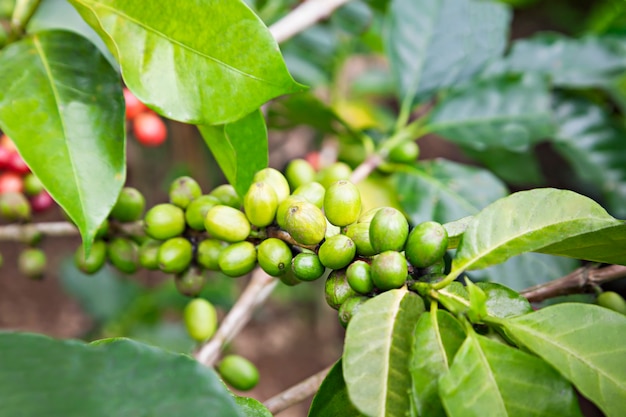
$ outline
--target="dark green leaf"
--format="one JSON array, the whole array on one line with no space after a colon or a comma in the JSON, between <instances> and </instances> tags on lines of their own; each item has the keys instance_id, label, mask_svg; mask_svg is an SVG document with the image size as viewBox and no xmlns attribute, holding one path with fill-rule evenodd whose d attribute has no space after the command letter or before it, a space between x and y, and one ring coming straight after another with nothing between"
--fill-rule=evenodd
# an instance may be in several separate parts
<instances>
[{"instance_id":1,"label":"dark green leaf","mask_svg":"<svg viewBox=\"0 0 626 417\"><path fill-rule=\"evenodd\" d=\"M190 354L197 345L197 342L191 338L183 322L168 322L163 320L158 322L150 324L144 323L134 324L125 336L137 342L143 343L169 351L177 353Z\"/></svg>"},{"instance_id":2,"label":"dark green leaf","mask_svg":"<svg viewBox=\"0 0 626 417\"><path fill-rule=\"evenodd\" d=\"M449 372L441 378L439 386L441 398L449 417L522 416L566 417L581 416L575 393L568 381L541 359L506 345L475 334L470 334L457 353Z\"/></svg>"},{"instance_id":3,"label":"dark green leaf","mask_svg":"<svg viewBox=\"0 0 626 417\"><path fill-rule=\"evenodd\" d=\"M532 150L524 152L515 152L501 148L496 148L484 149L479 151L466 145L463 152L483 165L497 176L508 184L519 186L527 186L531 185L536 186L544 184L545 180L538 159Z\"/></svg>"},{"instance_id":4,"label":"dark green leaf","mask_svg":"<svg viewBox=\"0 0 626 417\"><path fill-rule=\"evenodd\" d=\"M478 150L489 148L503 148L519 152L527 150L529 146L550 135L555 130L551 114L551 100L547 82L540 77L528 75L523 77L513 77L509 76L480 80L450 93L437 104L430 115L427 127L428 131L435 133L462 145L468 146Z\"/></svg>"},{"instance_id":5,"label":"dark green leaf","mask_svg":"<svg viewBox=\"0 0 626 417\"><path fill-rule=\"evenodd\" d=\"M409 410L410 398L404 394L411 388L411 378L408 367L413 341L414 328L418 318L424 311L424 305L421 298L404 288L386 292L365 302L350 322L346 333L343 360L343 373L351 402L362 413L369 416L397 416L402 415Z\"/></svg>"},{"instance_id":6,"label":"dark green leaf","mask_svg":"<svg viewBox=\"0 0 626 417\"><path fill-rule=\"evenodd\" d=\"M272 417L272 415L266 407L261 403L255 399L247 397L235 396L235 401L240 408L242 413L246 417Z\"/></svg>"},{"instance_id":7,"label":"dark green leaf","mask_svg":"<svg viewBox=\"0 0 626 417\"><path fill-rule=\"evenodd\" d=\"M483 291L486 295L486 304L487 314L492 317L505 318L526 314L534 310L526 298L513 290L498 283L484 282L480 282L475 285Z\"/></svg>"},{"instance_id":8,"label":"dark green leaf","mask_svg":"<svg viewBox=\"0 0 626 417\"><path fill-rule=\"evenodd\" d=\"M385 40L387 52L397 84L398 93L404 103L411 103L416 95L423 95L467 81L475 74L490 60L501 55L506 45L510 12L507 6L493 1L453 0L426 0L417 2L413 0L393 0L390 5L386 21L387 35Z\"/></svg>"},{"instance_id":9,"label":"dark green leaf","mask_svg":"<svg viewBox=\"0 0 626 417\"><path fill-rule=\"evenodd\" d=\"M462 326L452 315L445 311L439 310L434 314L427 312L421 315L416 325L411 361L409 367L412 378L412 395L417 417L446 417L438 392L438 386L439 378L447 372L458 349L465 339L465 333Z\"/></svg>"},{"instance_id":10,"label":"dark green leaf","mask_svg":"<svg viewBox=\"0 0 626 417\"><path fill-rule=\"evenodd\" d=\"M174 354L126 339L111 339L88 345L81 342L68 340L60 341L37 335L12 333L2 333L0 337L0 347L3 362L0 374L0 394L2 398L1 416L126 417L136 416L169 417L177 415L194 416L242 416L232 398L213 370L184 355Z\"/></svg>"},{"instance_id":11,"label":"dark green leaf","mask_svg":"<svg viewBox=\"0 0 626 417\"><path fill-rule=\"evenodd\" d=\"M275 40L261 20L241 0L201 2L164 2L156 0L145 0L141 2L130 2L119 0L69 0L72 4L101 37L119 62L125 83L140 100L166 117L183 122L211 125L229 123L240 119L258 108L268 100L277 96L303 90L289 75Z\"/></svg>"},{"instance_id":12,"label":"dark green leaf","mask_svg":"<svg viewBox=\"0 0 626 417\"><path fill-rule=\"evenodd\" d=\"M626 401L626 347L625 339L626 329L626 316L595 305L574 303L564 303L544 308L530 314L504 321L503 325L509 335L549 363L571 381L584 396L592 401L609 417L620 417L624 415L624 405Z\"/></svg>"},{"instance_id":13,"label":"dark green leaf","mask_svg":"<svg viewBox=\"0 0 626 417\"><path fill-rule=\"evenodd\" d=\"M251 184L255 173L268 166L268 154L267 131L262 113L258 110L241 119L232 123L220 126L199 126L199 130L227 179L235 188L240 196L245 195Z\"/></svg>"},{"instance_id":14,"label":"dark green leaf","mask_svg":"<svg viewBox=\"0 0 626 417\"><path fill-rule=\"evenodd\" d=\"M350 417L360 417L363 415L351 404L343 376L342 363L341 358L332 368L325 378L313 399L308 415L308 417L329 417L333 416Z\"/></svg>"},{"instance_id":15,"label":"dark green leaf","mask_svg":"<svg viewBox=\"0 0 626 417\"><path fill-rule=\"evenodd\" d=\"M125 163L124 104L119 77L97 48L86 39L70 32L53 31L39 33L7 46L0 56L0 83L5 87L0 90L0 125L5 133L12 138L24 159L52 196L79 228L86 249L90 246L97 230L108 215L125 181L126 173Z\"/></svg>"},{"instance_id":16,"label":"dark green leaf","mask_svg":"<svg viewBox=\"0 0 626 417\"><path fill-rule=\"evenodd\" d=\"M489 204L506 195L507 191L503 183L488 171L441 159L419 162L417 169L405 172L398 172L393 175L396 190L401 205L413 224L431 220L443 223L453 221L476 213Z\"/></svg>"}]
</instances>

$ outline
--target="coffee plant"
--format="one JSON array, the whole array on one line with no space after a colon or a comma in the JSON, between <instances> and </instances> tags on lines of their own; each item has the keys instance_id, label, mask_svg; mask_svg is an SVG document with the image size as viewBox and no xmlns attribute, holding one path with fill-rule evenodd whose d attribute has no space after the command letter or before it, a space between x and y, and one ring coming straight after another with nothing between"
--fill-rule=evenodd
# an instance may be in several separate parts
<instances>
[{"instance_id":1,"label":"coffee plant","mask_svg":"<svg viewBox=\"0 0 626 417\"><path fill-rule=\"evenodd\" d=\"M582 416L580 400L583 396L609 417L626 416L626 300L607 283L626 276L626 208L626 42L623 7L597 7L579 37L546 32L509 42L513 3L490 0L198 0L194 1L42 0L0 0L0 128L4 134L0 148L0 238L27 244L17 261L20 273L36 279L46 275L46 254L37 245L42 236L79 233L83 242L73 255L74 266L88 276L108 265L127 275L146 268L169 274L179 292L190 298L181 319L198 348L184 356L126 338L99 339L90 343L11 331L0 333L0 416L270 416L314 394L308 416ZM255 365L243 356L222 352L277 285L304 286L321 279L324 298L346 330L342 357L314 377L263 403L238 394L264 382ZM195 125L228 183L203 191L197 178L182 175L172 181L167 200L149 207L141 190L127 185L127 136L150 148L168 139L167 121ZM268 133L305 125L323 139L283 166L269 167ZM250 275L247 286L225 318L201 294L217 273L238 279ZM422 157L420 140L436 137L455 145L471 164ZM540 146L556 154L567 172L557 188L543 175ZM54 200L67 216L67 223L38 222L32 213L50 207ZM341 74L355 58L376 64L347 81ZM563 295L590 294L586 303Z\"/></svg>"}]
</instances>

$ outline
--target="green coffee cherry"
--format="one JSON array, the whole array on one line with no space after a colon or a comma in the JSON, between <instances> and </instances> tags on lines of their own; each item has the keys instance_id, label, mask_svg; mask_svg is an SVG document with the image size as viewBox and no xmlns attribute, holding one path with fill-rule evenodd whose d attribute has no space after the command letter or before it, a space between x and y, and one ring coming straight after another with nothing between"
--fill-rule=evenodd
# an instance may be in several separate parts
<instances>
[{"instance_id":1,"label":"green coffee cherry","mask_svg":"<svg viewBox=\"0 0 626 417\"><path fill-rule=\"evenodd\" d=\"M412 163L416 161L419 155L419 147L415 141L407 141L398 145L391 149L389 153L387 158L390 162L397 163L408 164Z\"/></svg>"},{"instance_id":2,"label":"green coffee cherry","mask_svg":"<svg viewBox=\"0 0 626 417\"><path fill-rule=\"evenodd\" d=\"M175 276L174 282L177 289L180 294L190 297L194 297L200 294L206 283L206 277L203 270L201 268L194 266L190 266L187 270Z\"/></svg>"},{"instance_id":3,"label":"green coffee cherry","mask_svg":"<svg viewBox=\"0 0 626 417\"><path fill-rule=\"evenodd\" d=\"M139 249L139 264L144 268L148 270L155 270L159 269L159 264L158 253L162 242L152 239L148 239L142 243Z\"/></svg>"},{"instance_id":4,"label":"green coffee cherry","mask_svg":"<svg viewBox=\"0 0 626 417\"><path fill-rule=\"evenodd\" d=\"M255 174L253 178L253 182L264 182L270 185L274 190L276 194L277 202L279 204L289 197L290 193L290 188L287 180L281 172L275 169L271 168L265 168Z\"/></svg>"},{"instance_id":5,"label":"green coffee cherry","mask_svg":"<svg viewBox=\"0 0 626 417\"><path fill-rule=\"evenodd\" d=\"M356 246L352 240L346 235L339 234L326 239L319 249L318 255L321 262L325 267L332 269L340 269L345 267L352 262L356 253Z\"/></svg>"},{"instance_id":6,"label":"green coffee cherry","mask_svg":"<svg viewBox=\"0 0 626 417\"><path fill-rule=\"evenodd\" d=\"M316 182L310 182L299 187L292 193L292 196L297 196L302 197L306 200L320 208L322 208L324 202L324 198L326 190L320 183Z\"/></svg>"},{"instance_id":7,"label":"green coffee cherry","mask_svg":"<svg viewBox=\"0 0 626 417\"><path fill-rule=\"evenodd\" d=\"M331 224L341 227L354 223L358 220L361 210L361 198L360 193L356 186L347 180L341 180L332 184L326 191L324 199L324 209L326 216Z\"/></svg>"},{"instance_id":8,"label":"green coffee cherry","mask_svg":"<svg viewBox=\"0 0 626 417\"><path fill-rule=\"evenodd\" d=\"M373 218L376 214L379 211L385 207L377 207L369 210L364 213L359 217L358 222L359 223L365 223L370 224Z\"/></svg>"},{"instance_id":9,"label":"green coffee cherry","mask_svg":"<svg viewBox=\"0 0 626 417\"><path fill-rule=\"evenodd\" d=\"M285 274L282 275L278 277L280 281L284 284L288 286L293 286L301 284L303 281L297 278L292 270L293 269L288 269Z\"/></svg>"},{"instance_id":10,"label":"green coffee cherry","mask_svg":"<svg viewBox=\"0 0 626 417\"><path fill-rule=\"evenodd\" d=\"M394 251L385 251L373 258L371 266L371 277L373 282L376 287L383 291L402 287L407 279L408 271L406 260L401 253Z\"/></svg>"},{"instance_id":11,"label":"green coffee cherry","mask_svg":"<svg viewBox=\"0 0 626 417\"><path fill-rule=\"evenodd\" d=\"M250 223L244 213L237 209L223 205L217 205L208 210L205 220L205 227L208 233L214 238L229 242L239 242L245 240L250 233L251 229Z\"/></svg>"},{"instance_id":12,"label":"green coffee cherry","mask_svg":"<svg viewBox=\"0 0 626 417\"><path fill-rule=\"evenodd\" d=\"M303 185L315 181L316 173L312 165L304 159L294 159L288 163L285 169L285 175L291 189L294 190Z\"/></svg>"},{"instance_id":13,"label":"green coffee cherry","mask_svg":"<svg viewBox=\"0 0 626 417\"><path fill-rule=\"evenodd\" d=\"M372 246L369 235L370 223L355 223L346 227L344 231L345 235L352 239L356 246L356 252L358 255L370 257L377 253Z\"/></svg>"},{"instance_id":14,"label":"green coffee cherry","mask_svg":"<svg viewBox=\"0 0 626 417\"><path fill-rule=\"evenodd\" d=\"M352 174L352 168L345 163L341 162L337 162L324 168L317 173L317 181L321 184L327 189L334 183L340 180L348 180Z\"/></svg>"},{"instance_id":15,"label":"green coffee cherry","mask_svg":"<svg viewBox=\"0 0 626 417\"><path fill-rule=\"evenodd\" d=\"M409 234L405 249L406 257L413 266L420 268L424 268L435 263L443 257L447 249L448 241L448 235L446 229L439 223L432 221L428 221L418 224Z\"/></svg>"},{"instance_id":16,"label":"green coffee cherry","mask_svg":"<svg viewBox=\"0 0 626 417\"><path fill-rule=\"evenodd\" d=\"M297 278L303 281L313 281L323 276L325 269L320 260L317 254L304 252L295 256L292 261L292 270Z\"/></svg>"},{"instance_id":17,"label":"green coffee cherry","mask_svg":"<svg viewBox=\"0 0 626 417\"><path fill-rule=\"evenodd\" d=\"M218 322L216 309L211 303L204 299L200 298L195 298L188 303L183 312L185 325L188 332L191 337L198 342L202 342L212 337L217 329Z\"/></svg>"},{"instance_id":18,"label":"green coffee cherry","mask_svg":"<svg viewBox=\"0 0 626 417\"><path fill-rule=\"evenodd\" d=\"M245 214L251 224L260 227L264 227L270 225L274 220L278 206L277 196L273 188L268 183L262 182L257 182L252 184L248 191L244 197L244 206Z\"/></svg>"},{"instance_id":19,"label":"green coffee cherry","mask_svg":"<svg viewBox=\"0 0 626 417\"><path fill-rule=\"evenodd\" d=\"M409 228L408 222L405 216L399 210L389 207L384 207L375 214L370 224L369 235L372 246L377 253L388 251L400 251L403 249L408 236Z\"/></svg>"},{"instance_id":20,"label":"green coffee cherry","mask_svg":"<svg viewBox=\"0 0 626 417\"><path fill-rule=\"evenodd\" d=\"M18 269L20 273L29 278L34 279L41 279L46 269L47 259L46 255L41 249L35 248L30 248L22 251L19 256L18 261Z\"/></svg>"},{"instance_id":21,"label":"green coffee cherry","mask_svg":"<svg viewBox=\"0 0 626 417\"><path fill-rule=\"evenodd\" d=\"M328 305L337 311L343 303L349 298L358 294L351 288L347 280L345 270L335 270L327 277L325 284L325 298Z\"/></svg>"},{"instance_id":22,"label":"green coffee cherry","mask_svg":"<svg viewBox=\"0 0 626 417\"><path fill-rule=\"evenodd\" d=\"M30 246L34 246L40 243L43 238L43 233L39 230L35 224L26 224L21 227L20 233L19 240L23 243Z\"/></svg>"},{"instance_id":23,"label":"green coffee cherry","mask_svg":"<svg viewBox=\"0 0 626 417\"><path fill-rule=\"evenodd\" d=\"M130 187L124 187L121 191L115 204L110 213L110 217L121 222L130 222L139 220L143 215L146 203L144 197L141 192L134 188Z\"/></svg>"},{"instance_id":24,"label":"green coffee cherry","mask_svg":"<svg viewBox=\"0 0 626 417\"><path fill-rule=\"evenodd\" d=\"M183 209L187 208L191 202L202 195L202 191L200 186L195 179L188 176L183 176L174 180L171 184L169 190L169 199L171 203Z\"/></svg>"},{"instance_id":25,"label":"green coffee cherry","mask_svg":"<svg viewBox=\"0 0 626 417\"><path fill-rule=\"evenodd\" d=\"M182 209L172 204L166 203L153 206L145 215L144 222L145 231L148 236L158 240L166 240L182 234L186 225L184 213Z\"/></svg>"},{"instance_id":26,"label":"green coffee cherry","mask_svg":"<svg viewBox=\"0 0 626 417\"><path fill-rule=\"evenodd\" d=\"M92 245L89 256L85 257L84 247L81 244L76 251L74 257L74 261L77 268L85 274L93 274L100 270L106 261L107 247L105 242L101 240L95 240Z\"/></svg>"},{"instance_id":27,"label":"green coffee cherry","mask_svg":"<svg viewBox=\"0 0 626 417\"><path fill-rule=\"evenodd\" d=\"M219 269L226 275L232 277L239 277L247 274L253 270L256 264L257 258L257 254L255 246L251 243L246 241L235 243L223 249L220 254L218 259Z\"/></svg>"},{"instance_id":28,"label":"green coffee cherry","mask_svg":"<svg viewBox=\"0 0 626 417\"><path fill-rule=\"evenodd\" d=\"M213 207L222 203L216 196L204 195L195 199L189 204L185 210L185 217L187 225L195 230L201 231L205 230L204 222L208 211Z\"/></svg>"},{"instance_id":29,"label":"green coffee cherry","mask_svg":"<svg viewBox=\"0 0 626 417\"><path fill-rule=\"evenodd\" d=\"M422 268L417 269L417 277L420 281L427 282L435 282L441 279L445 276L445 270L446 264L444 258L441 258L428 267Z\"/></svg>"},{"instance_id":30,"label":"green coffee cherry","mask_svg":"<svg viewBox=\"0 0 626 417\"><path fill-rule=\"evenodd\" d=\"M137 244L131 240L126 238L118 237L109 242L107 249L107 255L110 263L120 271L127 274L132 274L136 272L138 268L138 254L139 250Z\"/></svg>"},{"instance_id":31,"label":"green coffee cherry","mask_svg":"<svg viewBox=\"0 0 626 417\"><path fill-rule=\"evenodd\" d=\"M287 211L291 205L298 201L308 201L302 196L291 195L281 203L278 206L276 214L276 222L280 228L285 229Z\"/></svg>"},{"instance_id":32,"label":"green coffee cherry","mask_svg":"<svg viewBox=\"0 0 626 417\"><path fill-rule=\"evenodd\" d=\"M619 294L615 292L611 291L605 291L599 294L596 300L597 304L601 306L626 315L626 300Z\"/></svg>"},{"instance_id":33,"label":"green coffee cherry","mask_svg":"<svg viewBox=\"0 0 626 417\"><path fill-rule=\"evenodd\" d=\"M187 269L190 264L193 257L193 248L191 243L186 238L180 237L176 237L167 240L160 245L158 252L159 269L164 272L169 273L180 273Z\"/></svg>"},{"instance_id":34,"label":"green coffee cherry","mask_svg":"<svg viewBox=\"0 0 626 417\"><path fill-rule=\"evenodd\" d=\"M269 238L260 243L257 249L258 262L262 269L269 275L276 277L283 275L290 269L292 260L292 252L288 245L282 240L274 238Z\"/></svg>"},{"instance_id":35,"label":"green coffee cherry","mask_svg":"<svg viewBox=\"0 0 626 417\"><path fill-rule=\"evenodd\" d=\"M28 173L30 174L25 175L23 179L23 189L25 194L29 196L34 196L44 191L44 187L40 180L32 173Z\"/></svg>"},{"instance_id":36,"label":"green coffee cherry","mask_svg":"<svg viewBox=\"0 0 626 417\"><path fill-rule=\"evenodd\" d=\"M357 313L361 305L370 298L363 296L352 296L345 301L339 308L338 313L338 317L341 325L346 328L349 322Z\"/></svg>"},{"instance_id":37,"label":"green coffee cherry","mask_svg":"<svg viewBox=\"0 0 626 417\"><path fill-rule=\"evenodd\" d=\"M7 192L0 194L0 215L10 221L26 221L30 219L31 215L31 207L25 196L19 192Z\"/></svg>"},{"instance_id":38,"label":"green coffee cherry","mask_svg":"<svg viewBox=\"0 0 626 417\"><path fill-rule=\"evenodd\" d=\"M214 239L205 239L199 243L197 248L196 259L199 265L209 270L215 271L219 271L219 256L222 251L227 245L227 243Z\"/></svg>"},{"instance_id":39,"label":"green coffee cherry","mask_svg":"<svg viewBox=\"0 0 626 417\"><path fill-rule=\"evenodd\" d=\"M217 368L217 370L224 381L236 389L242 391L246 391L255 387L259 381L259 374L258 370L252 362L238 355L228 355L222 359Z\"/></svg>"},{"instance_id":40,"label":"green coffee cherry","mask_svg":"<svg viewBox=\"0 0 626 417\"><path fill-rule=\"evenodd\" d=\"M358 260L352 263L346 270L346 278L351 288L356 292L362 294L368 294L372 292L374 288L374 284L371 277L371 267L367 262Z\"/></svg>"},{"instance_id":41,"label":"green coffee cherry","mask_svg":"<svg viewBox=\"0 0 626 417\"><path fill-rule=\"evenodd\" d=\"M108 220L109 219L105 219L96 232L95 239L103 239L109 232L110 224Z\"/></svg>"},{"instance_id":42,"label":"green coffee cherry","mask_svg":"<svg viewBox=\"0 0 626 417\"><path fill-rule=\"evenodd\" d=\"M225 184L217 187L210 192L209 195L218 198L222 204L236 209L240 208L242 203L240 198L233 186L229 184Z\"/></svg>"},{"instance_id":43,"label":"green coffee cherry","mask_svg":"<svg viewBox=\"0 0 626 417\"><path fill-rule=\"evenodd\" d=\"M304 245L316 245L325 237L326 229L326 218L320 209L307 201L295 201L287 210L285 217L285 229L293 238L297 242Z\"/></svg>"}]
</instances>

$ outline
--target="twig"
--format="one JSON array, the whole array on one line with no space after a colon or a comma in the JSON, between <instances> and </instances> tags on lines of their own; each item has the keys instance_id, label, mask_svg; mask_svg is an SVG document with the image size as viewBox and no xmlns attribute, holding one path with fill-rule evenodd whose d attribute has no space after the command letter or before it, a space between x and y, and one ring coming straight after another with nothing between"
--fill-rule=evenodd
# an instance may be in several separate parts
<instances>
[{"instance_id":1,"label":"twig","mask_svg":"<svg viewBox=\"0 0 626 417\"><path fill-rule=\"evenodd\" d=\"M22 241L27 236L34 231L40 232L45 236L58 237L79 236L79 231L76 226L69 222L61 221L57 222L45 222L37 223L11 224L0 226L0 241ZM143 233L143 222L139 221L130 223L119 223L111 226L128 235L139 235Z\"/></svg>"},{"instance_id":2,"label":"twig","mask_svg":"<svg viewBox=\"0 0 626 417\"><path fill-rule=\"evenodd\" d=\"M314 394L318 389L324 379L331 369L333 365L330 366L315 374L275 396L265 401L264 404L269 410L273 414L283 411L291 406L300 402Z\"/></svg>"},{"instance_id":3,"label":"twig","mask_svg":"<svg viewBox=\"0 0 626 417\"><path fill-rule=\"evenodd\" d=\"M356 168L353 172L350 178L350 181L355 184L365 179L383 162L383 158L379 154L374 154L369 157Z\"/></svg>"},{"instance_id":4,"label":"twig","mask_svg":"<svg viewBox=\"0 0 626 417\"><path fill-rule=\"evenodd\" d=\"M302 31L313 25L317 22L327 17L337 8L348 2L350 0L309 0L296 8L283 18L269 27L270 31L278 43L282 43Z\"/></svg>"},{"instance_id":5,"label":"twig","mask_svg":"<svg viewBox=\"0 0 626 417\"><path fill-rule=\"evenodd\" d=\"M200 362L208 366L213 366L217 360L223 346L233 338L249 321L255 308L265 301L269 296L279 280L268 275L258 267L252 274L251 280L232 308L222 322L216 333L207 343L203 345L194 353L194 357Z\"/></svg>"},{"instance_id":6,"label":"twig","mask_svg":"<svg viewBox=\"0 0 626 417\"><path fill-rule=\"evenodd\" d=\"M626 277L626 266L614 265L599 268L595 265L591 265L579 268L567 275L558 279L542 284L534 286L522 291L521 294L532 302L539 302L549 298L564 295L586 292L594 287L613 280Z\"/></svg>"}]
</instances>

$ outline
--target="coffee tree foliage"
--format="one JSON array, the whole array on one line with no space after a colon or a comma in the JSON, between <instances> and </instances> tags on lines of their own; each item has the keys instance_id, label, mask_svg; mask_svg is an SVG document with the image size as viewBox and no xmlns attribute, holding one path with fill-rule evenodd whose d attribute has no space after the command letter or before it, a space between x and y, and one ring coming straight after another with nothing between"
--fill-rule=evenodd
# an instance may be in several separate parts
<instances>
[{"instance_id":1,"label":"coffee tree foliage","mask_svg":"<svg viewBox=\"0 0 626 417\"><path fill-rule=\"evenodd\" d=\"M123 84L155 112L168 119L196 125L228 181L242 197L249 190L256 172L268 166L267 130L307 125L339 140L339 157L353 166L380 158L378 167L364 182L373 188L393 190L383 203L403 211L412 226L431 220L443 224L448 234L448 268L438 281L411 280L399 288L384 291L362 304L347 328L343 355L323 382L312 403L309 416L581 416L576 391L610 416L623 416L626 411L626 317L597 305L566 302L534 310L517 291L565 275L583 261L626 266L626 184L626 133L622 117L626 108L626 36L610 29L621 19L615 12L576 38L548 32L509 42L512 8L503 2L483 0L352 0L325 20L279 47L268 27L296 6L297 1L219 1L20 0L2 2L4 18L12 18L0 56L0 127L15 143L25 161L80 231L85 251L90 250L99 226L109 215L127 178ZM212 369L192 360L128 339L105 339L89 344L29 334L0 333L2 415L101 416L123 415L270 416L261 403L229 393ZM397 165L388 157L395 147L431 134L458 145L476 164L469 166L440 158ZM546 142L564 159L588 196L547 187L534 149ZM353 80L347 93L338 74L355 55L375 57L388 63ZM330 100L321 100L317 91L330 90ZM509 187L528 190L510 194Z\"/></svg>"}]
</instances>

